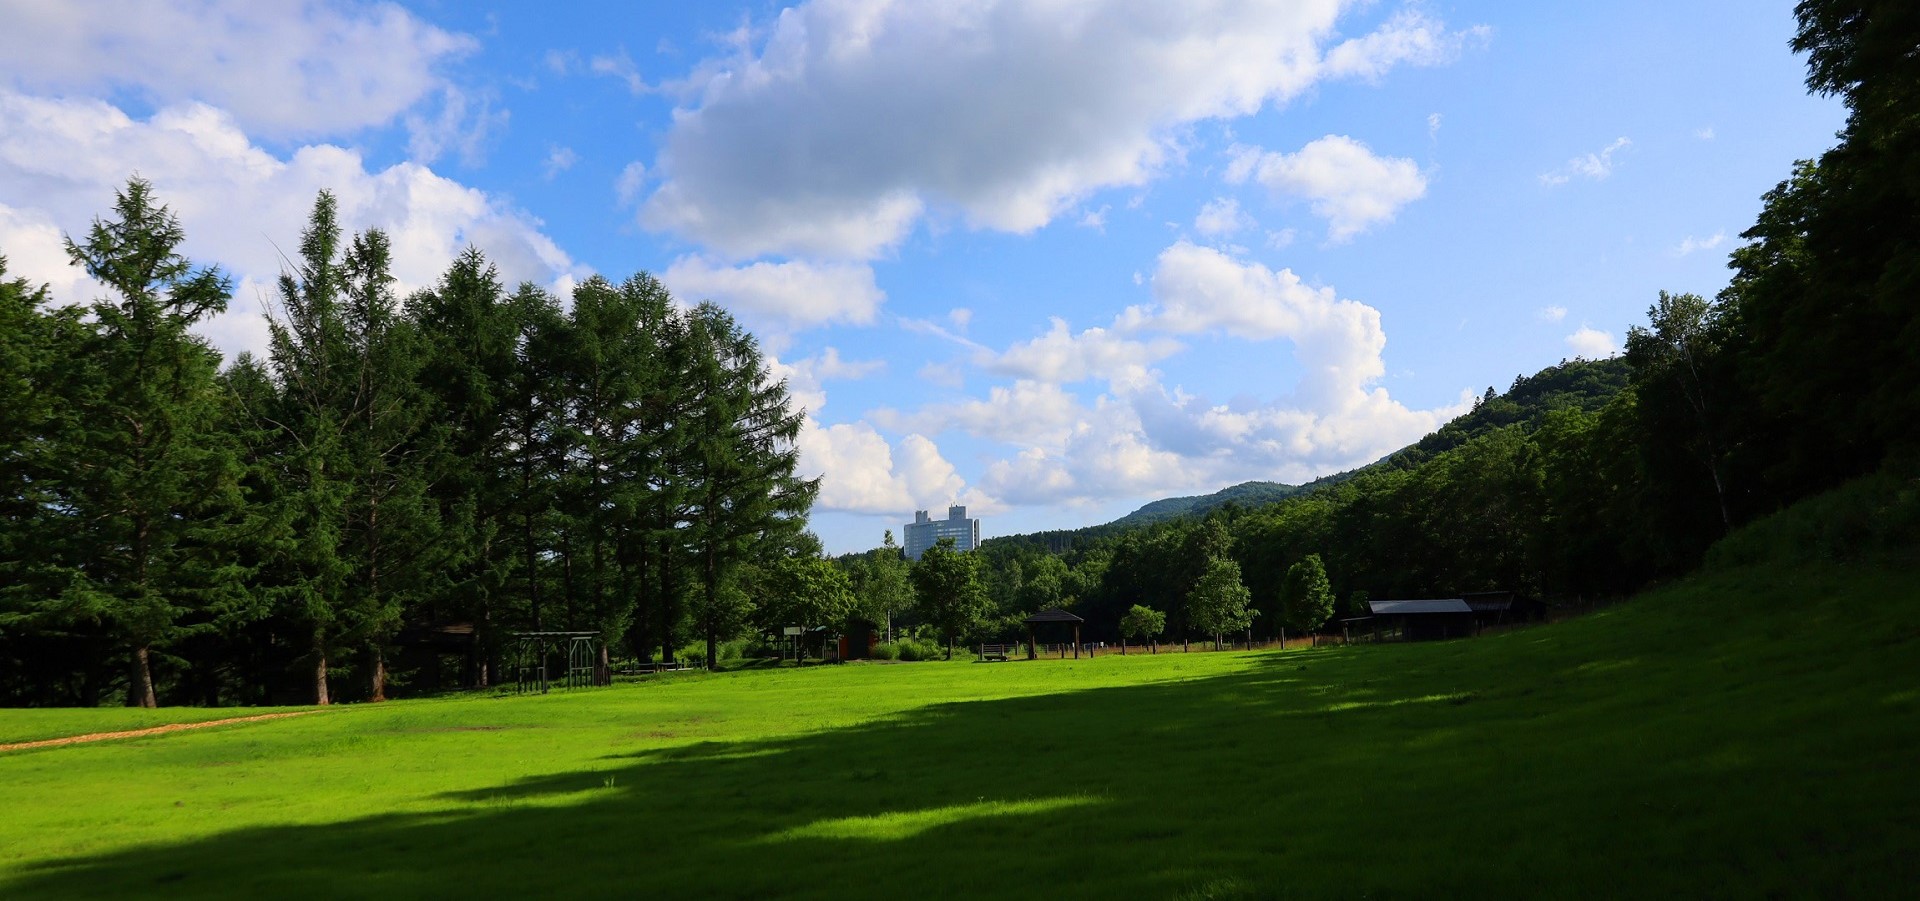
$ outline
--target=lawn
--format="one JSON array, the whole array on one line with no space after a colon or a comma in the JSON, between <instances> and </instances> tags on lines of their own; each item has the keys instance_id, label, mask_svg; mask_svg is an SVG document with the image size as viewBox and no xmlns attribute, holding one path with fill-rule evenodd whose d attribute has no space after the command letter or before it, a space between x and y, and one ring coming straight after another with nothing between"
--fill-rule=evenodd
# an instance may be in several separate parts
<instances>
[{"instance_id":1,"label":"lawn","mask_svg":"<svg viewBox=\"0 0 1920 901\"><path fill-rule=\"evenodd\" d=\"M303 717L0 755L0 897L635 897L872 897L1611 896L1893 896L1920 882L1920 781L1910 775L1920 743L1920 626L1910 564L1873 566L1751 569L1700 577L1574 621L1477 639L1415 645L982 664L874 664L664 677L646 683L539 697L465 697L349 707ZM152 726L149 713L0 711L0 736Z\"/></svg>"}]
</instances>

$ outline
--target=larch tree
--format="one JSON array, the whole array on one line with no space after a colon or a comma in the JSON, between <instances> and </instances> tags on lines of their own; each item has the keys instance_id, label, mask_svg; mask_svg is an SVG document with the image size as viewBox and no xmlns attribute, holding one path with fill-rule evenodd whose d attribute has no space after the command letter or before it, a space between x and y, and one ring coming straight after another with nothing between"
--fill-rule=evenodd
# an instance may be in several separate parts
<instances>
[{"instance_id":1,"label":"larch tree","mask_svg":"<svg viewBox=\"0 0 1920 901\"><path fill-rule=\"evenodd\" d=\"M61 602L67 616L105 622L128 656L131 674L127 697L129 706L157 707L152 656L196 627L213 592L219 564L208 556L225 538L223 527L239 503L235 454L220 426L222 409L216 377L220 355L190 327L226 309L231 283L217 268L197 268L177 250L186 236L176 217L154 198L150 184L135 177L117 194L112 219L97 219L82 240L66 239L68 257L111 293L90 306L96 323L66 381L77 420L64 454L67 470L57 502L71 513L73 555L66 560Z\"/></svg>"}]
</instances>

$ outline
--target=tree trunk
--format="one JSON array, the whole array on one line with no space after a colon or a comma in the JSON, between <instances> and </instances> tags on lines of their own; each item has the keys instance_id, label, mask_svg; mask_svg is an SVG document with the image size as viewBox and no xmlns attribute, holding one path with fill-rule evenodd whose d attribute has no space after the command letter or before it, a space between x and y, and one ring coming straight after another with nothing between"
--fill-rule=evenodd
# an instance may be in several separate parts
<instances>
[{"instance_id":1,"label":"tree trunk","mask_svg":"<svg viewBox=\"0 0 1920 901\"><path fill-rule=\"evenodd\" d=\"M717 561L714 551L710 545L705 556L705 580L706 608L702 616L706 642L707 670L718 671L717 628Z\"/></svg>"},{"instance_id":2,"label":"tree trunk","mask_svg":"<svg viewBox=\"0 0 1920 901\"><path fill-rule=\"evenodd\" d=\"M129 687L126 707L157 708L157 698L151 673L150 660L150 646L143 644L135 649L132 656L133 678Z\"/></svg>"},{"instance_id":3,"label":"tree trunk","mask_svg":"<svg viewBox=\"0 0 1920 901\"><path fill-rule=\"evenodd\" d=\"M610 655L608 645L603 641L599 646L594 677L594 685L605 686L611 684L611 676Z\"/></svg>"},{"instance_id":4,"label":"tree trunk","mask_svg":"<svg viewBox=\"0 0 1920 901\"><path fill-rule=\"evenodd\" d=\"M383 702L387 700L385 692L387 680L387 669L384 656L384 649L377 641L369 645L372 662L371 675L371 693L370 700L374 702Z\"/></svg>"},{"instance_id":5,"label":"tree trunk","mask_svg":"<svg viewBox=\"0 0 1920 901\"><path fill-rule=\"evenodd\" d=\"M328 664L326 655L323 650L317 650L314 674L314 693L316 706L326 706L331 704L328 689Z\"/></svg>"}]
</instances>

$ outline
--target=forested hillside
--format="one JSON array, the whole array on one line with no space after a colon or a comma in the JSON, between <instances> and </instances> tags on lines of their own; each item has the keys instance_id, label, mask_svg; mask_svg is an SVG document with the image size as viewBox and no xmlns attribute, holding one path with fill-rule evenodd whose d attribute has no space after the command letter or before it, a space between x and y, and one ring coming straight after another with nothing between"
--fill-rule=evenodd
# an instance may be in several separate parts
<instances>
[{"instance_id":1,"label":"forested hillside","mask_svg":"<svg viewBox=\"0 0 1920 901\"><path fill-rule=\"evenodd\" d=\"M1518 376L1507 392L1496 395L1491 387L1473 408L1415 444L1358 469L1324 476L1302 485L1256 481L1241 483L1207 495L1169 498L1152 502L1111 523L1072 530L1057 530L992 538L987 543L1033 544L1059 553L1078 543L1116 535L1128 529L1191 516L1202 516L1230 504L1242 508L1258 508L1343 482L1376 467L1411 468L1435 455L1495 429L1513 425L1536 430L1552 411L1570 407L1594 412L1627 385L1630 371L1623 358L1594 361L1579 359L1559 363L1531 376Z\"/></svg>"}]
</instances>

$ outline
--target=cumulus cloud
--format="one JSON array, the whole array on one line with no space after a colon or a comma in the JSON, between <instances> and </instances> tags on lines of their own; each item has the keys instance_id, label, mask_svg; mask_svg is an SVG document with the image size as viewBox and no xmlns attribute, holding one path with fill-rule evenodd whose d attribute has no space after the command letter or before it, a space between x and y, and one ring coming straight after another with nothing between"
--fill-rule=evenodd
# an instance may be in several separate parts
<instances>
[{"instance_id":1,"label":"cumulus cloud","mask_svg":"<svg viewBox=\"0 0 1920 901\"><path fill-rule=\"evenodd\" d=\"M1343 242L1379 223L1390 222L1401 208L1426 194L1427 179L1411 159L1375 156L1365 144L1347 136L1329 135L1308 144L1296 153L1268 152L1256 147L1240 146L1233 148L1226 178L1233 184L1250 179L1275 191L1308 200L1314 213L1329 222L1329 240Z\"/></svg>"},{"instance_id":2,"label":"cumulus cloud","mask_svg":"<svg viewBox=\"0 0 1920 901\"><path fill-rule=\"evenodd\" d=\"M1631 146L1631 141L1624 135L1597 152L1574 157L1560 168L1538 176L1541 183L1550 186L1562 185L1577 176L1591 180L1602 180L1610 176L1614 167L1613 157L1615 153Z\"/></svg>"},{"instance_id":3,"label":"cumulus cloud","mask_svg":"<svg viewBox=\"0 0 1920 901\"><path fill-rule=\"evenodd\" d=\"M1726 239L1725 231L1719 231L1706 238L1697 238L1690 235L1684 238L1674 249L1674 255L1684 257L1698 251L1715 249L1722 245Z\"/></svg>"},{"instance_id":4,"label":"cumulus cloud","mask_svg":"<svg viewBox=\"0 0 1920 901\"><path fill-rule=\"evenodd\" d=\"M1009 386L993 386L986 397L928 405L910 413L882 407L870 412L869 418L878 425L896 431L935 434L952 429L1010 444L1060 446L1075 420L1078 401L1058 385L1021 378Z\"/></svg>"},{"instance_id":5,"label":"cumulus cloud","mask_svg":"<svg viewBox=\"0 0 1920 901\"><path fill-rule=\"evenodd\" d=\"M387 123L446 86L438 67L477 48L472 38L442 31L394 4L364 5L332 2L262 3L251 0L103 0L69 3L4 0L0 5L0 76L18 90L65 93L127 90L161 106L200 101L228 110L249 131L281 137L331 134Z\"/></svg>"},{"instance_id":6,"label":"cumulus cloud","mask_svg":"<svg viewBox=\"0 0 1920 901\"><path fill-rule=\"evenodd\" d=\"M774 380L784 380L796 406L805 411L810 417L818 415L826 404L825 382L836 380L858 380L883 372L887 366L885 360L843 360L837 348L827 347L817 356L786 362L773 355L768 358L768 373Z\"/></svg>"},{"instance_id":7,"label":"cumulus cloud","mask_svg":"<svg viewBox=\"0 0 1920 901\"><path fill-rule=\"evenodd\" d=\"M1372 461L1434 429L1471 405L1464 391L1456 404L1429 410L1409 409L1376 384L1384 375L1384 336L1376 310L1322 288L1306 287L1295 275L1182 241L1163 251L1151 280L1155 302L1123 311L1112 330L1090 329L1076 334L1056 319L1047 335L986 358L986 369L1021 376L1010 386L994 387L986 398L930 405L913 412L876 411L872 419L883 427L934 435L951 428L1014 447L1012 454L988 468L979 485L1002 502L1022 504L1072 503L1206 488L1253 478L1299 480ZM1177 351L1164 334L1222 333L1254 341L1288 340L1304 373L1291 392L1275 398L1218 403L1167 384L1145 364ZM1089 401L1061 389L1057 383L1101 371L1130 373L1130 378L1110 378L1105 392Z\"/></svg>"},{"instance_id":8,"label":"cumulus cloud","mask_svg":"<svg viewBox=\"0 0 1920 901\"><path fill-rule=\"evenodd\" d=\"M970 489L951 463L942 456L934 441L918 434L908 434L895 446L870 425L860 422L819 427L808 424L797 439L801 473L823 479L815 510L867 514L900 514L913 509L928 509L955 502L966 503L982 514L1001 509L992 497Z\"/></svg>"},{"instance_id":9,"label":"cumulus cloud","mask_svg":"<svg viewBox=\"0 0 1920 901\"><path fill-rule=\"evenodd\" d=\"M1101 328L1090 328L1074 334L1065 320L1055 317L1048 332L1040 337L1014 345L1002 353L983 358L985 368L1000 374L1056 384L1072 383L1088 379L1101 379L1132 384L1144 380L1148 374L1147 367L1180 351L1183 345L1169 338L1135 340Z\"/></svg>"},{"instance_id":10,"label":"cumulus cloud","mask_svg":"<svg viewBox=\"0 0 1920 901\"><path fill-rule=\"evenodd\" d=\"M815 263L803 261L761 262L735 267L698 255L677 258L660 276L663 283L681 299L693 302L711 299L751 322L782 328L803 328L838 322L865 324L873 321L885 296L875 282L872 268L863 264Z\"/></svg>"},{"instance_id":11,"label":"cumulus cloud","mask_svg":"<svg viewBox=\"0 0 1920 901\"><path fill-rule=\"evenodd\" d=\"M1573 352L1576 358L1598 360L1612 357L1618 353L1618 346L1613 335L1584 324L1581 328L1566 337L1565 343Z\"/></svg>"},{"instance_id":12,"label":"cumulus cloud","mask_svg":"<svg viewBox=\"0 0 1920 901\"><path fill-rule=\"evenodd\" d=\"M706 62L678 87L685 98L654 167L662 181L642 209L646 226L679 234L738 259L774 253L865 259L896 245L928 212L956 215L971 227L1025 233L1046 224L1096 189L1144 183L1177 155L1179 130L1195 121L1249 115L1333 77L1376 78L1396 65L1442 63L1457 41L1436 21L1414 14L1395 17L1376 33L1327 47L1343 5L1337 0L1213 4L1204 8L1139 0L1067 7L1000 0L945 4L889 0L815 0L781 12L757 47Z\"/></svg>"},{"instance_id":13,"label":"cumulus cloud","mask_svg":"<svg viewBox=\"0 0 1920 901\"><path fill-rule=\"evenodd\" d=\"M1216 198L1203 206L1195 219L1194 227L1200 234L1210 237L1228 236L1257 225L1251 216L1240 209L1237 200L1230 198Z\"/></svg>"},{"instance_id":14,"label":"cumulus cloud","mask_svg":"<svg viewBox=\"0 0 1920 901\"><path fill-rule=\"evenodd\" d=\"M541 231L541 222L478 190L443 177L413 162L370 171L359 151L326 144L302 146L283 159L257 146L226 113L200 104L166 108L141 121L102 101L37 99L0 90L0 236L0 252L8 256L12 273L51 284L62 302L92 300L86 286L49 236L63 232L76 235L111 208L113 194L135 172L151 181L160 200L180 218L188 238L183 251L201 263L217 263L236 277L238 289L227 313L207 323L203 331L226 352L263 349L260 302L282 267L282 250L294 247L319 190L335 192L343 229L383 228L393 240L394 270L402 291L430 286L462 247L470 243L485 251L507 281L530 280L551 284L586 272Z\"/></svg>"},{"instance_id":15,"label":"cumulus cloud","mask_svg":"<svg viewBox=\"0 0 1920 901\"><path fill-rule=\"evenodd\" d=\"M1538 314L1541 319L1548 322L1558 322L1564 320L1568 312L1565 307L1556 305L1551 305L1541 309Z\"/></svg>"}]
</instances>

